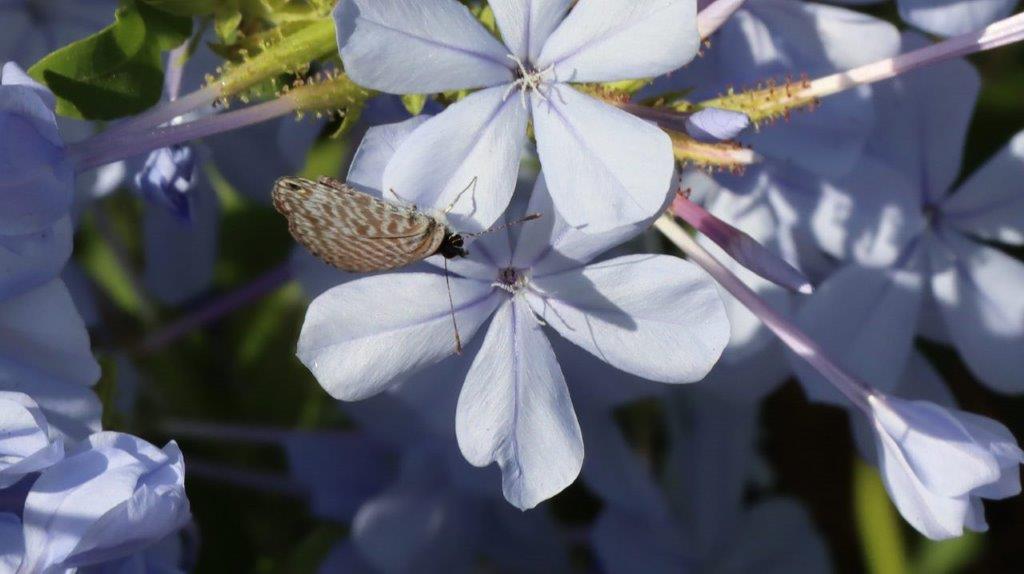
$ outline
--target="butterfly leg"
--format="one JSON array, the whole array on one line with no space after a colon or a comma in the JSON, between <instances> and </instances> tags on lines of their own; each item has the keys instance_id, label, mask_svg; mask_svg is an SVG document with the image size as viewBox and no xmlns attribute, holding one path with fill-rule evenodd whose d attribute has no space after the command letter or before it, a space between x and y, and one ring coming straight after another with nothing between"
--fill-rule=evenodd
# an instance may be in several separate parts
<instances>
[{"instance_id":1,"label":"butterfly leg","mask_svg":"<svg viewBox=\"0 0 1024 574\"><path fill-rule=\"evenodd\" d=\"M453 210L455 206L465 193L472 190L471 198L475 198L475 194L478 177L474 176L468 185L464 189L460 191L454 199L443 211L445 215L449 214Z\"/></svg>"},{"instance_id":2,"label":"butterfly leg","mask_svg":"<svg viewBox=\"0 0 1024 574\"><path fill-rule=\"evenodd\" d=\"M406 206L414 210L418 209L415 203L410 202L404 198L397 194L397 193L393 188L389 188L389 192L397 201Z\"/></svg>"}]
</instances>

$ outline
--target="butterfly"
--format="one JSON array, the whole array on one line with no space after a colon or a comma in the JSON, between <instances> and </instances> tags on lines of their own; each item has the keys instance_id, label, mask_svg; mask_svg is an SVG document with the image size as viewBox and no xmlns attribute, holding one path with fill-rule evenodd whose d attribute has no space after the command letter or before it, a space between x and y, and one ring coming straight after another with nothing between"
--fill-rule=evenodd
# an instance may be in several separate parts
<instances>
[{"instance_id":1,"label":"butterfly","mask_svg":"<svg viewBox=\"0 0 1024 574\"><path fill-rule=\"evenodd\" d=\"M287 218L290 233L297 242L326 263L348 272L370 272L396 269L438 254L447 259L467 256L464 237L450 228L442 214L422 212L412 205L388 201L360 191L345 183L329 177L320 177L317 181L296 177L283 177L276 182L272 195L275 209Z\"/></svg>"}]
</instances>

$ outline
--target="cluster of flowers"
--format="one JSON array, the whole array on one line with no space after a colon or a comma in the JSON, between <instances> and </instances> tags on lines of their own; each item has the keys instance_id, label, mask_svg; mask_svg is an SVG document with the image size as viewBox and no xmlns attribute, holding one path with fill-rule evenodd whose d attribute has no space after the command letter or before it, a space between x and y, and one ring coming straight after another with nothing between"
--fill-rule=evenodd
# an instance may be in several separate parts
<instances>
[{"instance_id":1,"label":"cluster of flowers","mask_svg":"<svg viewBox=\"0 0 1024 574\"><path fill-rule=\"evenodd\" d=\"M134 436L100 430L100 405L90 388L100 377L87 332L89 299L70 257L76 219L87 204L128 180L145 199L146 290L171 306L208 288L212 277L219 207L199 165L210 160L237 187L266 202L272 178L293 173L321 125L274 124L234 131L295 112L345 106L362 112L360 144L348 169L348 184L385 200L387 189L422 209L445 209L452 229L476 233L534 212L542 219L480 236L442 272L439 256L396 273L358 277L327 269L298 254L283 278L296 275L312 298L298 343L298 357L344 407L359 431L307 433L186 423L171 426L177 435L276 444L288 453L291 484L322 518L352 524L352 537L333 549L322 569L361 568L372 572L462 571L483 557L510 570L568 571L571 539L543 508L524 514L582 477L605 506L585 538L608 572L757 567L770 558L784 571L827 571L825 547L799 503L780 497L744 504L753 476L757 403L794 374L810 399L849 408L864 457L877 463L887 491L907 522L931 539L987 529L981 501L1017 495L1023 453L1007 427L957 408L945 385L913 347L917 336L953 346L977 380L1002 393L1024 393L1019 348L1024 341L1024 265L992 244L1024 245L1024 200L1015 177L1024 165L1024 133L958 186L963 147L981 80L962 55L1024 38L1024 24L1009 1L899 2L899 15L916 28L952 39L936 43L859 12L797 0L490 0L484 13L454 0L341 0L324 19L334 29L344 72L240 110L213 113L212 102L235 95L224 78L181 98L186 49L169 54L164 104L70 145L60 136L53 93L8 62L0 77L0 562L12 572L187 570L189 543L183 457L173 441L161 450ZM613 418L613 408L643 397L663 398L670 450L659 476L632 451ZM633 249L651 224L688 259ZM0 47L0 58L29 61L65 44L62 34L46 34L61 45ZM796 71L816 78L733 93L731 89ZM84 14L32 20L44 26L88 26ZM412 118L400 101L441 93ZM453 318L467 347L455 357ZM262 70L254 65L226 71L224 76Z\"/></svg>"},{"instance_id":2,"label":"cluster of flowers","mask_svg":"<svg viewBox=\"0 0 1024 574\"><path fill-rule=\"evenodd\" d=\"M62 276L72 249L71 189L74 171L65 158L55 119L53 95L10 62L0 70L0 122L3 126L4 172L0 281L0 322L4 334L0 352L0 497L0 567L5 572L44 573L73 571L116 572L177 568L186 543L180 532L190 521L189 503L185 495L183 456L174 441L160 449L133 435L100 430L101 405L90 387L100 379L100 366L92 356L88 332Z\"/></svg>"}]
</instances>

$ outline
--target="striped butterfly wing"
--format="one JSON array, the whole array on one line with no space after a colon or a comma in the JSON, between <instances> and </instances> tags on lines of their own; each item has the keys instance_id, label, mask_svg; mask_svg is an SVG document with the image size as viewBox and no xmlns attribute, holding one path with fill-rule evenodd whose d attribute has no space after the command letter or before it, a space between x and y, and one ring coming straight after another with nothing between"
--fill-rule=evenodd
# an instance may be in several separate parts
<instances>
[{"instance_id":1,"label":"striped butterfly wing","mask_svg":"<svg viewBox=\"0 0 1024 574\"><path fill-rule=\"evenodd\" d=\"M436 253L444 239L445 226L435 218L411 208L388 202L359 191L339 181L326 178L315 181L294 177L285 177L277 181L272 195L275 208L287 218L289 229L295 240L320 259L332 266L351 272L368 272L395 269L423 259Z\"/></svg>"}]
</instances>

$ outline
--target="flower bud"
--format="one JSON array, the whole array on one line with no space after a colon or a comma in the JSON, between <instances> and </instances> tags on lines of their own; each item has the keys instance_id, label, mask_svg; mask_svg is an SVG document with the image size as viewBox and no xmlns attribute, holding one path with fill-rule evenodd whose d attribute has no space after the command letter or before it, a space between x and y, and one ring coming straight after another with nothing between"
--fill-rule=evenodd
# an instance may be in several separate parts
<instances>
[{"instance_id":1,"label":"flower bud","mask_svg":"<svg viewBox=\"0 0 1024 574\"><path fill-rule=\"evenodd\" d=\"M889 397L873 396L868 399L872 414L883 481L893 501L906 520L925 536L937 540L960 536L965 528L979 532L987 529L981 499L1001 499L1018 494L1021 490L1018 466L1024 461L1024 454L1006 427L992 419L953 409L947 409L926 401L910 401Z\"/></svg>"}]
</instances>

